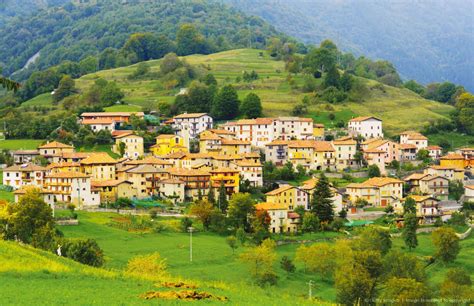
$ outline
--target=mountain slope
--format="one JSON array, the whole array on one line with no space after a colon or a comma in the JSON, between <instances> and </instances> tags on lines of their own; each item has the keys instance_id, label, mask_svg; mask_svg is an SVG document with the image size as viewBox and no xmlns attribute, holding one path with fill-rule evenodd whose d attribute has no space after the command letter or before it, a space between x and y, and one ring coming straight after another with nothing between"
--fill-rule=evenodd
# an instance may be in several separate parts
<instances>
[{"instance_id":1,"label":"mountain slope","mask_svg":"<svg viewBox=\"0 0 474 306\"><path fill-rule=\"evenodd\" d=\"M297 89L292 89L287 79L287 74L284 70L284 62L272 60L265 52L261 57L261 51L253 49L239 49L208 55L194 55L185 57L187 62L193 65L203 64L210 68L209 72L215 76L220 86L227 84L233 84L237 89L241 100L248 92L253 92L261 96L265 116L289 115L293 106L301 101L306 94ZM329 126L340 120L347 120L356 115L372 115L380 117L384 122L384 129L390 134L409 129L420 129L431 121L442 118L447 118L453 107L422 98L408 89L402 89L383 85L375 81L360 78L369 89L362 102L349 102L341 104L321 104L311 105L308 116L312 116L316 121L325 123ZM107 70L84 76L76 81L76 86L83 91L87 90L97 78L101 77L110 80L115 80L125 94L124 100L129 106L112 106L109 110L137 109L142 106L157 105L161 102L171 103L179 89L165 90L160 80L150 78L135 80L131 80L127 77L135 72L137 65ZM254 70L259 74L259 79L250 84L241 82L236 83L236 78L242 76L242 72ZM148 61L152 73L159 71L160 60ZM293 78L300 89L304 81L303 75L298 75ZM332 123L327 116L331 112L336 114L336 120Z\"/></svg>"},{"instance_id":2,"label":"mountain slope","mask_svg":"<svg viewBox=\"0 0 474 306\"><path fill-rule=\"evenodd\" d=\"M68 0L20 0L22 1L14 0L0 0L0 26L9 19L18 16L27 16L39 10L49 8L47 7L61 5L70 1Z\"/></svg>"},{"instance_id":3,"label":"mountain slope","mask_svg":"<svg viewBox=\"0 0 474 306\"><path fill-rule=\"evenodd\" d=\"M270 0L222 0L229 3L247 13L259 16L274 25L278 29L305 42L318 44L325 39L331 39L343 50L370 57L384 59L393 62L402 76L425 83L446 80L463 85L470 90L474 90L474 63L472 59L474 55L474 2L457 0L453 1L389 1L352 0L342 1L320 0L294 0L290 1Z\"/></svg>"},{"instance_id":4,"label":"mountain slope","mask_svg":"<svg viewBox=\"0 0 474 306\"><path fill-rule=\"evenodd\" d=\"M212 41L216 50L224 50L237 47L246 47L249 43L259 47L264 46L266 39L280 34L270 25L259 18L246 16L236 10L212 1L165 0L161 1L130 1L98 0L96 4L82 5L67 4L62 7L56 7L41 11L31 16L15 18L5 26L0 28L0 66L4 66L4 73L9 75L22 68L34 55L39 55L29 69L43 69L66 60L77 61L90 55L95 55L108 47L121 48L131 34L139 32L151 32L165 35L174 40L178 28L184 23L193 23L206 38Z\"/></svg>"}]
</instances>

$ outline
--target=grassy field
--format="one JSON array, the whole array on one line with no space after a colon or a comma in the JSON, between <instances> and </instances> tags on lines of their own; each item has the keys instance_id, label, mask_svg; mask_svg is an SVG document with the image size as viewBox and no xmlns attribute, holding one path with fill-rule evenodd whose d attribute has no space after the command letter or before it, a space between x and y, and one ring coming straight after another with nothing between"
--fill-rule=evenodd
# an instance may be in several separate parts
<instances>
[{"instance_id":1,"label":"grassy field","mask_svg":"<svg viewBox=\"0 0 474 306\"><path fill-rule=\"evenodd\" d=\"M248 92L254 92L262 98L265 116L289 115L293 106L302 100L305 94L299 89L292 89L287 79L287 74L284 69L284 62L272 60L265 52L260 56L261 51L252 49L239 49L208 55L194 55L186 57L186 61L197 66L204 67L217 78L220 85L227 84L233 84L238 90L239 97L243 98ZM317 122L325 123L330 127L339 120L345 121L356 115L374 115L381 118L384 122L384 129L390 134L409 129L420 129L431 120L446 117L453 107L424 99L409 90L385 86L380 89L376 81L365 80L370 92L363 103L350 102L338 105L332 105L333 109L328 111L327 105L312 105L309 109L309 116L313 117ZM136 105L155 104L159 102L171 103L179 89L165 90L159 80L130 80L126 78L136 70L136 64L132 66L102 71L84 76L75 82L81 90L85 90L99 77L118 82L125 94L124 101L129 104L135 109ZM235 79L242 75L243 71L253 71L258 73L259 79L250 84L241 82L236 84ZM148 61L152 72L158 72L160 60ZM300 88L303 83L303 75L293 76L294 81ZM128 109L124 106L113 106L107 110ZM328 117L328 113L334 113L336 117L333 123Z\"/></svg>"},{"instance_id":2,"label":"grassy field","mask_svg":"<svg viewBox=\"0 0 474 306\"><path fill-rule=\"evenodd\" d=\"M26 139L8 139L6 140L0 140L0 150L4 149L13 150L29 150L36 149L40 144L44 142L44 140Z\"/></svg>"},{"instance_id":3,"label":"grassy field","mask_svg":"<svg viewBox=\"0 0 474 306\"><path fill-rule=\"evenodd\" d=\"M451 148L467 147L471 146L470 147L474 146L474 136L472 135L468 135L450 132L443 132L445 133L440 133L432 135L428 135L429 140L431 144L438 145L443 141L447 141L451 144Z\"/></svg>"},{"instance_id":4,"label":"grassy field","mask_svg":"<svg viewBox=\"0 0 474 306\"><path fill-rule=\"evenodd\" d=\"M40 95L39 95L21 104L21 107L43 106L53 107L53 102L52 97L50 93L45 93Z\"/></svg>"},{"instance_id":5,"label":"grassy field","mask_svg":"<svg viewBox=\"0 0 474 306\"><path fill-rule=\"evenodd\" d=\"M128 232L107 226L114 214L97 213L93 214L79 212L80 225L75 227L60 227L66 237L88 237L96 239L104 251L107 259L106 268L119 269L124 267L128 259L136 255L149 253L157 251L167 260L171 274L189 279L198 279L204 282L221 282L243 286L248 286L251 281L246 267L238 260L238 255L246 248L238 247L235 256L225 242L225 238L211 233L194 233L193 238L193 263L189 262L189 233L167 232L149 234ZM319 276L303 273L301 264L297 264L297 272L289 277L280 269L279 265L274 265L280 278L277 285L266 290L270 295L272 291L284 295L292 295L302 298L307 291L306 283L310 280L316 281L316 296L326 301L335 301L335 291L331 282L322 281ZM462 267L474 273L474 262L471 258L474 254L474 239L471 237L461 242L462 251L455 263L445 266L437 263L428 267L427 271L430 277L430 284L434 286L440 283L449 267ZM432 256L434 251L429 234L419 234L419 247L412 252L420 256ZM285 255L294 260L297 243L277 247L278 259ZM310 236L310 239L317 239L334 237L334 233L318 233ZM393 248L404 249L404 245L401 238L393 238ZM303 238L308 239L307 235Z\"/></svg>"}]
</instances>

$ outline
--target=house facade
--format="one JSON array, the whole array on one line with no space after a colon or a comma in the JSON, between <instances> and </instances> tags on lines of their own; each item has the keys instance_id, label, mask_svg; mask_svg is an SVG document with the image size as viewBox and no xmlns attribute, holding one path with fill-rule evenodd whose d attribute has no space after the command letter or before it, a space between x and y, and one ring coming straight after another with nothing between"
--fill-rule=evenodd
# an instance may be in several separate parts
<instances>
[{"instance_id":1,"label":"house facade","mask_svg":"<svg viewBox=\"0 0 474 306\"><path fill-rule=\"evenodd\" d=\"M358 117L351 119L348 123L348 127L350 135L355 136L360 135L366 139L373 138L383 138L382 124L382 120L375 117Z\"/></svg>"}]
</instances>

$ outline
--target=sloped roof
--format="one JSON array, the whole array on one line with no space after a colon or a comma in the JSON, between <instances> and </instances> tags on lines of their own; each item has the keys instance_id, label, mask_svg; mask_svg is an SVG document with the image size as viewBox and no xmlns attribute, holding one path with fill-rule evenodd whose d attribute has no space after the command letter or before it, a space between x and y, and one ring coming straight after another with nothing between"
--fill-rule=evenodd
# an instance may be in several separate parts
<instances>
[{"instance_id":1,"label":"sloped roof","mask_svg":"<svg viewBox=\"0 0 474 306\"><path fill-rule=\"evenodd\" d=\"M47 143L38 147L40 149L44 149L61 148L73 148L73 146L69 145L57 141L54 141Z\"/></svg>"},{"instance_id":2,"label":"sloped roof","mask_svg":"<svg viewBox=\"0 0 474 306\"><path fill-rule=\"evenodd\" d=\"M266 193L265 195L271 195L269 196L277 195L281 193L291 189L296 188L296 187L289 185L285 185Z\"/></svg>"},{"instance_id":3,"label":"sloped roof","mask_svg":"<svg viewBox=\"0 0 474 306\"><path fill-rule=\"evenodd\" d=\"M143 112L86 112L81 114L81 117L114 117L123 116L125 117L130 116L133 114L136 116L141 117L145 116Z\"/></svg>"},{"instance_id":4,"label":"sloped roof","mask_svg":"<svg viewBox=\"0 0 474 306\"><path fill-rule=\"evenodd\" d=\"M198 118L209 114L205 113L185 113L183 114L178 115L172 118L177 119L181 119L194 118Z\"/></svg>"},{"instance_id":5,"label":"sloped roof","mask_svg":"<svg viewBox=\"0 0 474 306\"><path fill-rule=\"evenodd\" d=\"M80 172L74 171L69 171L65 172L51 173L45 177L49 178L89 178L90 176L86 174Z\"/></svg>"},{"instance_id":6,"label":"sloped roof","mask_svg":"<svg viewBox=\"0 0 474 306\"><path fill-rule=\"evenodd\" d=\"M116 164L117 162L116 160L111 157L106 153L95 153L86 158L82 160L81 159L81 164L91 165L92 164Z\"/></svg>"},{"instance_id":7,"label":"sloped roof","mask_svg":"<svg viewBox=\"0 0 474 306\"><path fill-rule=\"evenodd\" d=\"M287 208L285 205L281 204L265 202L263 202L255 205L256 210L287 210Z\"/></svg>"},{"instance_id":8,"label":"sloped roof","mask_svg":"<svg viewBox=\"0 0 474 306\"><path fill-rule=\"evenodd\" d=\"M379 121L383 121L375 117L371 116L359 116L361 117L356 117L352 119L348 120L351 122L358 122L365 121L370 119L374 119Z\"/></svg>"},{"instance_id":9,"label":"sloped roof","mask_svg":"<svg viewBox=\"0 0 474 306\"><path fill-rule=\"evenodd\" d=\"M114 180L96 181L92 181L91 184L92 187L114 187L124 183L127 184L132 184L132 183L126 180L122 179L123 180Z\"/></svg>"},{"instance_id":10,"label":"sloped roof","mask_svg":"<svg viewBox=\"0 0 474 306\"><path fill-rule=\"evenodd\" d=\"M16 172L20 171L21 172L43 171L45 171L48 169L46 167L42 167L31 163L26 163L28 164L17 165L13 165L9 167L3 169L4 172L16 171Z\"/></svg>"},{"instance_id":11,"label":"sloped roof","mask_svg":"<svg viewBox=\"0 0 474 306\"><path fill-rule=\"evenodd\" d=\"M450 153L452 154L449 154L445 156L440 157L441 160L464 160L464 156L463 156L460 154L454 153Z\"/></svg>"}]
</instances>

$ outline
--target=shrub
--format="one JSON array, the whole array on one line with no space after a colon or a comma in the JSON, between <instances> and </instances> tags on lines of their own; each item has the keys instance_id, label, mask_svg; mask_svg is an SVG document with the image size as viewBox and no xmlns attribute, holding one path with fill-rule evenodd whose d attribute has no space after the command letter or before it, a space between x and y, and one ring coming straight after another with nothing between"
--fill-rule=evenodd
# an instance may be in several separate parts
<instances>
[{"instance_id":1,"label":"shrub","mask_svg":"<svg viewBox=\"0 0 474 306\"><path fill-rule=\"evenodd\" d=\"M62 252L65 256L81 263L86 264L92 266L99 267L104 264L104 257L102 249L98 246L97 242L93 239L67 239L62 241Z\"/></svg>"},{"instance_id":2,"label":"shrub","mask_svg":"<svg viewBox=\"0 0 474 306\"><path fill-rule=\"evenodd\" d=\"M185 217L181 219L181 229L183 232L187 232L189 227L191 227L193 223L192 219L188 218L189 217Z\"/></svg>"},{"instance_id":3,"label":"shrub","mask_svg":"<svg viewBox=\"0 0 474 306\"><path fill-rule=\"evenodd\" d=\"M167 270L166 260L162 258L159 253L156 252L151 254L145 255L141 255L134 257L128 261L126 273L131 275L137 277L154 280L155 279L159 279L167 275L166 268Z\"/></svg>"}]
</instances>

